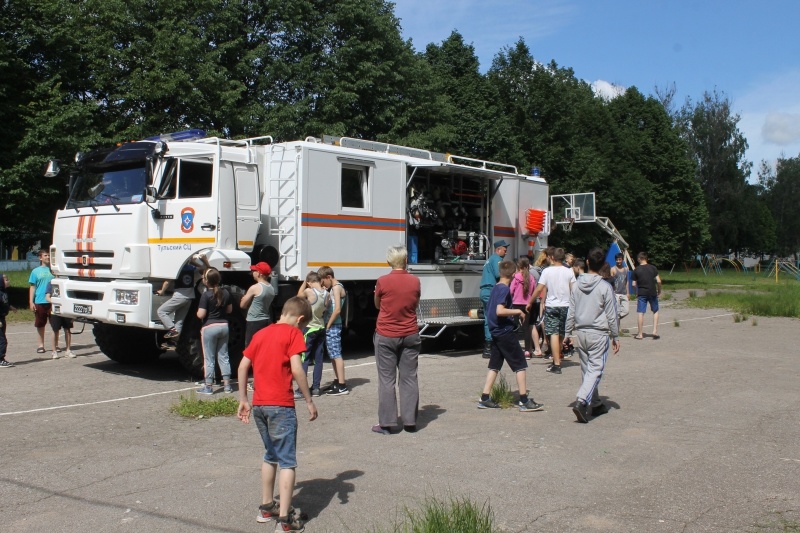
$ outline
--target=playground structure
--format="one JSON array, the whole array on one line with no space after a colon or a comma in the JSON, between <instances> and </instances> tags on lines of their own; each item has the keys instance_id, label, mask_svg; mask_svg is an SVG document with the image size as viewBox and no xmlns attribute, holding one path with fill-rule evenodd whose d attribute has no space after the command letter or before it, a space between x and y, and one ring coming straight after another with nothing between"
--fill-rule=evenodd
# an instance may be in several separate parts
<instances>
[{"instance_id":1,"label":"playground structure","mask_svg":"<svg viewBox=\"0 0 800 533\"><path fill-rule=\"evenodd\" d=\"M550 196L550 212L553 220L564 232L570 232L576 223L596 223L612 237L613 241L619 248L624 257L626 263L631 270L635 269L636 264L632 259L628 251L629 245L608 217L600 217L596 215L595 202L595 192L577 193Z\"/></svg>"},{"instance_id":2,"label":"playground structure","mask_svg":"<svg viewBox=\"0 0 800 533\"><path fill-rule=\"evenodd\" d=\"M714 254L706 254L702 256L698 254L695 258L695 260L700 266L705 276L711 273L722 274L722 266L725 264L730 264L736 272L750 272L749 268L745 266L743 262L737 259L732 259ZM689 266L685 264L687 272L689 271Z\"/></svg>"},{"instance_id":3,"label":"playground structure","mask_svg":"<svg viewBox=\"0 0 800 533\"><path fill-rule=\"evenodd\" d=\"M769 263L769 268L767 272L767 277L771 277L774 275L776 282L779 280L779 275L781 271L788 273L796 279L800 281L800 270L797 265L791 261L776 258Z\"/></svg>"}]
</instances>

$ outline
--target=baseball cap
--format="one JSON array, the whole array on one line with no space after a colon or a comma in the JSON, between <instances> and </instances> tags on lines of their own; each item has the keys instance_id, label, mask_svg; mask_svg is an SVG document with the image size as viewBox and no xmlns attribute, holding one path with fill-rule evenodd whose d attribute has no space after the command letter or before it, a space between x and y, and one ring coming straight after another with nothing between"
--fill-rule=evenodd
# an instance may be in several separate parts
<instances>
[{"instance_id":1,"label":"baseball cap","mask_svg":"<svg viewBox=\"0 0 800 533\"><path fill-rule=\"evenodd\" d=\"M495 249L501 247L507 247L511 246L504 240L498 240L500 241L496 241L493 246Z\"/></svg>"},{"instance_id":2,"label":"baseball cap","mask_svg":"<svg viewBox=\"0 0 800 533\"><path fill-rule=\"evenodd\" d=\"M250 270L259 272L262 276L269 276L271 273L271 268L266 262L260 262L250 266Z\"/></svg>"}]
</instances>

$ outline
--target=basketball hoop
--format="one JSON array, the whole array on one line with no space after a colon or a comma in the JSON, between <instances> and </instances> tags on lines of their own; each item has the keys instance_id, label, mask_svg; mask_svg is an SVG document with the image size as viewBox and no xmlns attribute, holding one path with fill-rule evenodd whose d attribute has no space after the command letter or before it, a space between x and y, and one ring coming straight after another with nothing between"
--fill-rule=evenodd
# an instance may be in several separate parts
<instances>
[{"instance_id":1,"label":"basketball hoop","mask_svg":"<svg viewBox=\"0 0 800 533\"><path fill-rule=\"evenodd\" d=\"M564 219L558 223L560 225L564 232L568 233L572 230L574 222L575 222L575 218L566 218Z\"/></svg>"}]
</instances>

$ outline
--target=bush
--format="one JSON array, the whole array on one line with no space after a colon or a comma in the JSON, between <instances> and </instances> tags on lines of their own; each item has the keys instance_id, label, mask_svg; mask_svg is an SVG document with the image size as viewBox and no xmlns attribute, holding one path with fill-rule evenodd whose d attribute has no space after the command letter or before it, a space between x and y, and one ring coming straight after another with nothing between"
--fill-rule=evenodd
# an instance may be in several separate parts
<instances>
[{"instance_id":1,"label":"bush","mask_svg":"<svg viewBox=\"0 0 800 533\"><path fill-rule=\"evenodd\" d=\"M189 397L180 396L178 403L172 405L170 411L184 417L199 418L208 418L216 416L231 416L236 414L238 409L238 400L232 396L226 396L221 398L209 400L198 400L193 392Z\"/></svg>"},{"instance_id":2,"label":"bush","mask_svg":"<svg viewBox=\"0 0 800 533\"><path fill-rule=\"evenodd\" d=\"M400 523L394 525L389 531L395 533L496 533L497 529L493 525L493 514L489 502L479 505L466 498L458 497L450 497L447 501L432 497L425 500L420 509L414 509L404 508L405 519Z\"/></svg>"}]
</instances>

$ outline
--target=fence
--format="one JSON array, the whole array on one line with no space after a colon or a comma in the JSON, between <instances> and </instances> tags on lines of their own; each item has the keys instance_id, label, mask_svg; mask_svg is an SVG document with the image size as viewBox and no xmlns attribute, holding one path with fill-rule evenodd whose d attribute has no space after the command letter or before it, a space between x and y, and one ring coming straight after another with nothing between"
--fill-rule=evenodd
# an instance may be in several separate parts
<instances>
[{"instance_id":1,"label":"fence","mask_svg":"<svg viewBox=\"0 0 800 533\"><path fill-rule=\"evenodd\" d=\"M23 271L31 270L40 266L38 259L33 261L23 260L10 260L0 261L0 272Z\"/></svg>"}]
</instances>

